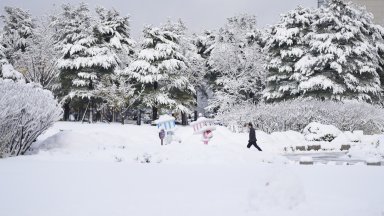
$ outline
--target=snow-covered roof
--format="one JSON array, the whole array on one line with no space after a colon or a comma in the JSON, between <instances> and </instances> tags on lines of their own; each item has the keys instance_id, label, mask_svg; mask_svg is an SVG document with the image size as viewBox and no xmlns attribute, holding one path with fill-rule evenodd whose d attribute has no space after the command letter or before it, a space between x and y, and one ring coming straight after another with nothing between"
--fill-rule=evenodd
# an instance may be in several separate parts
<instances>
[{"instance_id":1,"label":"snow-covered roof","mask_svg":"<svg viewBox=\"0 0 384 216\"><path fill-rule=\"evenodd\" d=\"M169 115L161 115L158 120L154 121L155 124L160 124L165 122L174 121L175 121L175 118Z\"/></svg>"},{"instance_id":2,"label":"snow-covered roof","mask_svg":"<svg viewBox=\"0 0 384 216\"><path fill-rule=\"evenodd\" d=\"M205 122L213 122L214 120L213 119L209 119L204 117L200 117L195 121L190 123L191 126L193 126L200 123Z\"/></svg>"}]
</instances>

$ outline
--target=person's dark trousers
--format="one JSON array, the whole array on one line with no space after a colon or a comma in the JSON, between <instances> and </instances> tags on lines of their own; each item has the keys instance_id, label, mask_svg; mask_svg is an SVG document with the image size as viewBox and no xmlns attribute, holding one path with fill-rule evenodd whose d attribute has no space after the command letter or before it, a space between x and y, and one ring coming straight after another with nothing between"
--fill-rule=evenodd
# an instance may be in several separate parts
<instances>
[{"instance_id":1,"label":"person's dark trousers","mask_svg":"<svg viewBox=\"0 0 384 216\"><path fill-rule=\"evenodd\" d=\"M249 142L247 146L247 148L249 148L253 145L254 146L260 151L262 151L262 149L258 146L256 142Z\"/></svg>"}]
</instances>

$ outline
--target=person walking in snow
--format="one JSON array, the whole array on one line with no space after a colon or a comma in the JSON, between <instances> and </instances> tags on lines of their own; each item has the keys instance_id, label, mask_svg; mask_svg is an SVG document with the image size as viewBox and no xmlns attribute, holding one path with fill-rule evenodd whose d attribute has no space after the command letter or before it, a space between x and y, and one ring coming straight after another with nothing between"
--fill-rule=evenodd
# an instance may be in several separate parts
<instances>
[{"instance_id":1,"label":"person walking in snow","mask_svg":"<svg viewBox=\"0 0 384 216\"><path fill-rule=\"evenodd\" d=\"M256 141L257 141L256 137L255 130L253 127L252 123L248 123L249 133L249 139L248 143L247 148L249 148L253 145L254 146L260 151L262 151L262 149L257 145Z\"/></svg>"}]
</instances>

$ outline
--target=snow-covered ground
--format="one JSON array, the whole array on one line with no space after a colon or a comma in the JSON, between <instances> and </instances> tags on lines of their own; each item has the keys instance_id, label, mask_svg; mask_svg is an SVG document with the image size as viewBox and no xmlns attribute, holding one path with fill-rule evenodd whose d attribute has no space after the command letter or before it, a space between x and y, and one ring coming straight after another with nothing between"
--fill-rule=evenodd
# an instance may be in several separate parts
<instances>
[{"instance_id":1,"label":"snow-covered ground","mask_svg":"<svg viewBox=\"0 0 384 216\"><path fill-rule=\"evenodd\" d=\"M41 216L78 216L89 215L93 216L158 215L323 215L367 215L384 216L384 167L373 167L360 164L349 166L345 165L319 164L304 166L288 160L283 154L282 148L302 141L299 133L293 132L277 133L270 135L258 132L259 145L265 151L259 152L255 149L246 149L247 134L231 133L227 128L219 127L214 133L214 137L209 145L203 145L198 135L192 135L191 127L180 127L177 133L182 142L164 146L160 146L156 127L145 125L141 126L113 124L86 124L59 122L38 139L30 155L0 160L0 215L9 216L22 216L26 215Z\"/></svg>"},{"instance_id":2,"label":"snow-covered ground","mask_svg":"<svg viewBox=\"0 0 384 216\"><path fill-rule=\"evenodd\" d=\"M247 150L246 146L248 139L248 135L243 133L233 133L224 127L219 127L213 132L214 136L209 145L204 145L201 140L201 135L193 135L193 129L190 127L178 127L176 135L181 141L181 143L175 142L169 145L161 146L157 128L149 125L135 126L137 125L129 125L96 123L91 125L87 124L63 122L59 122L38 139L38 141L33 147L33 152L24 158L30 160L69 161L114 161L126 163L135 163L139 162L148 163L196 164L216 164L253 163L264 161L279 163L287 162L287 159L277 154L283 148L277 143L290 136L272 136L270 137L266 134L260 134L260 144L265 150L262 154L258 153L256 149ZM294 142L295 137L291 137L291 140L284 140L284 142Z\"/></svg>"}]
</instances>

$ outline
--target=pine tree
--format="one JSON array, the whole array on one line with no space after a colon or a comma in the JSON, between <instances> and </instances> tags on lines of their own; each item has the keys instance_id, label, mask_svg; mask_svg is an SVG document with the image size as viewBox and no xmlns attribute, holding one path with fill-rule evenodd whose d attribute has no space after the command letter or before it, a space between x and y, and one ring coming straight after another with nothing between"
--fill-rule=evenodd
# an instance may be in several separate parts
<instances>
[{"instance_id":1,"label":"pine tree","mask_svg":"<svg viewBox=\"0 0 384 216\"><path fill-rule=\"evenodd\" d=\"M70 5L62 5L63 13L53 22L53 26L57 29L56 36L57 42L57 48L62 52L62 56L58 63L58 67L62 72L62 76L64 76L68 79L72 80L72 85L76 86L76 90L71 92L71 96L77 96L90 98L94 97L92 91L100 82L103 76L110 74L119 62L117 55L114 53L104 44L100 42L94 33L94 21L91 16L87 4L81 3L77 8Z\"/></svg>"},{"instance_id":2,"label":"pine tree","mask_svg":"<svg viewBox=\"0 0 384 216\"><path fill-rule=\"evenodd\" d=\"M94 29L94 33L98 40L100 45L105 47L110 50L110 52L117 56L118 64L114 65L112 73L101 81L94 93L97 97L102 98L107 105L114 107L114 109L119 111L122 116L122 123L124 123L124 119L125 117L123 113L137 101L137 96L133 94L136 93L134 87L130 82L129 78L123 75L122 72L129 64L133 57L135 42L130 38L129 20L129 16L122 16L115 10L108 10L99 6L96 10L98 17Z\"/></svg>"},{"instance_id":3,"label":"pine tree","mask_svg":"<svg viewBox=\"0 0 384 216\"><path fill-rule=\"evenodd\" d=\"M197 89L201 89L204 85L204 81L205 69L204 65L205 61L198 53L197 47L194 44L193 38L186 34L187 27L185 25L182 20L179 19L176 23L168 19L166 23L162 25L162 29L165 30L177 33L180 36L179 41L180 51L185 58L185 62L187 66L184 72L186 78L191 86L195 89L196 93L192 95L190 91L185 91L182 96L184 104L190 109L192 108L196 108L197 104ZM181 112L182 121L181 122L183 126L188 124L186 111ZM195 110L195 117L197 117L197 114Z\"/></svg>"},{"instance_id":4,"label":"pine tree","mask_svg":"<svg viewBox=\"0 0 384 216\"><path fill-rule=\"evenodd\" d=\"M120 67L124 67L128 65L131 59L134 52L133 48L135 44L134 40L130 37L129 16L121 16L120 13L113 9L111 10L107 10L99 6L96 10L99 19L97 21L95 28L95 33L97 38L109 48L112 52L117 54L119 58Z\"/></svg>"},{"instance_id":5,"label":"pine tree","mask_svg":"<svg viewBox=\"0 0 384 216\"><path fill-rule=\"evenodd\" d=\"M56 30L55 36L56 42L56 47L61 53L61 57L58 62L58 67L61 71L60 76L61 83L64 90L63 100L67 101L65 116L69 115L69 111L68 98L78 97L85 98L89 101L87 107L91 108L89 114L89 121L92 122L92 110L94 99L97 98L94 91L101 84L102 80L108 80L107 76L111 74L114 68L118 63L118 58L116 54L111 53L110 49L98 40L94 33L95 20L91 16L87 5L82 2L79 6L75 7L68 4L62 6L62 12L53 20L52 25Z\"/></svg>"},{"instance_id":6,"label":"pine tree","mask_svg":"<svg viewBox=\"0 0 384 216\"><path fill-rule=\"evenodd\" d=\"M148 107L152 107L153 115L153 120L157 119L157 113L159 108L166 108L175 111L189 112L189 105L193 99L194 89L187 77L187 70L186 59L183 54L180 44L182 27L167 24L159 28L157 27L146 26L143 31L143 40L141 45L141 49L136 60L130 64L129 68L126 73L140 85L143 91L142 100L143 104Z\"/></svg>"},{"instance_id":7,"label":"pine tree","mask_svg":"<svg viewBox=\"0 0 384 216\"><path fill-rule=\"evenodd\" d=\"M27 48L29 44L29 40L33 34L34 29L35 27L35 23L30 13L19 8L5 6L4 9L6 15L0 16L2 19L4 24L3 27L3 37L2 44L5 48L5 54L9 62L13 64L17 59L16 53L19 51L24 52L26 48Z\"/></svg>"},{"instance_id":8,"label":"pine tree","mask_svg":"<svg viewBox=\"0 0 384 216\"><path fill-rule=\"evenodd\" d=\"M101 8L97 8L98 20L92 17L86 4L82 3L77 7L69 5L63 5L63 12L54 20L52 24L57 30L56 34L57 48L62 52L62 56L58 63L61 73L61 78L62 82L68 89L68 96L71 97L77 96L81 98L88 98L91 102L105 95L103 90L108 91L107 88L112 87L116 84L112 77L116 70L120 70L127 62L119 57L128 58L132 53L132 48L133 42L130 38L128 17L120 17L119 13L113 10L108 10Z\"/></svg>"},{"instance_id":9,"label":"pine tree","mask_svg":"<svg viewBox=\"0 0 384 216\"><path fill-rule=\"evenodd\" d=\"M378 45L383 47L383 38L382 36L383 28L374 24L372 15L363 8L356 7L350 3L345 3L340 0L331 0L326 7L320 8L316 14L313 29L305 38L310 47L310 51L299 60L295 65L296 71L302 74L299 86L299 91L305 96L320 98L341 100L344 99L356 99L371 102L376 101L380 98L382 89L378 72L381 70L379 64L381 60L378 53Z\"/></svg>"},{"instance_id":10,"label":"pine tree","mask_svg":"<svg viewBox=\"0 0 384 216\"><path fill-rule=\"evenodd\" d=\"M264 42L265 42L264 48L267 52L269 56L267 67L268 73L266 83L267 81L264 97L267 101L276 101L283 100L298 96L300 94L298 86L303 75L295 69L295 65L305 54L309 52L309 47L304 38L308 33L312 31L312 27L314 12L313 10L299 7L282 16L279 23L271 27L268 35Z\"/></svg>"},{"instance_id":11,"label":"pine tree","mask_svg":"<svg viewBox=\"0 0 384 216\"><path fill-rule=\"evenodd\" d=\"M256 28L256 20L254 16L244 15L240 15L228 19L226 26L220 29L217 40L215 44L209 59L209 63L217 77L215 81L214 90L214 97L210 102L210 108L219 108L219 112L229 109L234 105L244 102L257 102L264 87L265 71L263 67L264 61L262 50L257 41L261 37L261 33Z\"/></svg>"}]
</instances>

